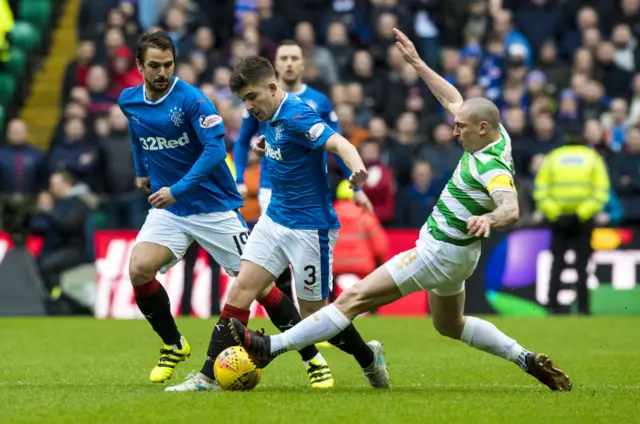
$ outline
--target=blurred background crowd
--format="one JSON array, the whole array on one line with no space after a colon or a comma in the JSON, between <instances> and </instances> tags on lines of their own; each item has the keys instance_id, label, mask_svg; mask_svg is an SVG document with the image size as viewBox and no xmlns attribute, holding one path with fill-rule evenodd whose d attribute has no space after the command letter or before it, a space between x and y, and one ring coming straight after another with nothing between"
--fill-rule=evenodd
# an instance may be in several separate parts
<instances>
[{"instance_id":1,"label":"blurred background crowd","mask_svg":"<svg viewBox=\"0 0 640 424\"><path fill-rule=\"evenodd\" d=\"M148 208L145 196L136 189L126 119L117 106L117 97L124 88L143 83L135 64L135 45L141 32L155 27L167 29L177 45L176 76L201 88L216 106L225 123L229 156L242 124L242 103L229 91L228 78L235 63L245 55L260 54L272 59L279 41L290 38L300 43L306 58L304 82L330 96L339 118L341 133L358 148L371 174L364 189L373 203L377 217L385 227L418 228L424 224L462 152L452 133L452 123L411 66L405 64L394 44L394 26L409 34L424 60L457 87L465 97L486 96L497 103L513 144L513 155L521 203L521 225L535 225L543 219L533 200L533 181L544 155L576 137L599 152L606 161L611 181L611 196L604 210L595 218L598 225L640 222L640 155L640 0L99 0L82 0L77 23L77 53L64 72L58 124L47 140L35 140L15 107L5 109L4 136L0 151L0 195L4 209L18 209L4 225L28 226L31 231L50 232L52 222L39 219L44 211L57 210L58 237L64 237L64 224L87 222L86 232L96 228L140 228ZM257 199L258 159L252 155L245 178L250 189L243 212L248 222L258 219ZM38 3L44 0L0 1L13 10L17 28L21 15L32 13L24 3ZM343 179L336 164L329 163L334 187ZM2 42L2 49L13 52L13 35ZM4 72L11 60L5 58L0 70ZM12 32L0 29L0 38Z\"/></svg>"}]
</instances>

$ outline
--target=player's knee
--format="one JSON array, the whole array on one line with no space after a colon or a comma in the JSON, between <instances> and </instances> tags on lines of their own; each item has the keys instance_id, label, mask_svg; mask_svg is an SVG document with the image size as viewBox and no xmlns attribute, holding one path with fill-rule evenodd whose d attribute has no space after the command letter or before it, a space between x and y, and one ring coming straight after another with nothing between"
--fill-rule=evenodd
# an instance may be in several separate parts
<instances>
[{"instance_id":1,"label":"player's knee","mask_svg":"<svg viewBox=\"0 0 640 424\"><path fill-rule=\"evenodd\" d=\"M146 261L139 256L132 256L129 266L129 272L130 280L133 285L141 285L145 284L153 279L158 271L158 270L150 261Z\"/></svg>"},{"instance_id":2,"label":"player's knee","mask_svg":"<svg viewBox=\"0 0 640 424\"><path fill-rule=\"evenodd\" d=\"M454 339L460 339L464 325L463 320L452 322L437 319L434 316L433 321L434 328L443 336L448 337Z\"/></svg>"},{"instance_id":3,"label":"player's knee","mask_svg":"<svg viewBox=\"0 0 640 424\"><path fill-rule=\"evenodd\" d=\"M362 313L367 312L368 296L364 288L359 284L355 284L343 292L334 303L337 308L349 319L353 319Z\"/></svg>"}]
</instances>

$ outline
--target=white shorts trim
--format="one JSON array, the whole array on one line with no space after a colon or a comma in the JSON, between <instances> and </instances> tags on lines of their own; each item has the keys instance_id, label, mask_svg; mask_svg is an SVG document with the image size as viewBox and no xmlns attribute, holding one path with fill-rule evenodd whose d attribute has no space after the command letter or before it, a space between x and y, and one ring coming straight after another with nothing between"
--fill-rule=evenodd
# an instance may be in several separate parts
<instances>
[{"instance_id":1,"label":"white shorts trim","mask_svg":"<svg viewBox=\"0 0 640 424\"><path fill-rule=\"evenodd\" d=\"M260 266L269 272L276 278L291 264L293 271L294 287L298 298L309 301L323 300L327 298L332 287L333 279L332 267L333 261L333 251L338 235L338 230L299 230L287 228L275 222L268 215L262 215L252 231L241 259L250 261Z\"/></svg>"},{"instance_id":2,"label":"white shorts trim","mask_svg":"<svg viewBox=\"0 0 640 424\"><path fill-rule=\"evenodd\" d=\"M272 189L269 189L259 188L258 195L258 200L260 208L261 214L261 215L265 215L269 204L272 193Z\"/></svg>"},{"instance_id":3,"label":"white shorts trim","mask_svg":"<svg viewBox=\"0 0 640 424\"><path fill-rule=\"evenodd\" d=\"M136 239L136 244L140 242L151 242L168 248L173 254L173 260L161 268L159 272L163 273L180 261L194 240L212 256L214 260L224 268L228 274L235 276L239 272L242 247L247 241L249 232L244 220L238 211L226 211L180 217L162 209L151 209Z\"/></svg>"},{"instance_id":4,"label":"white shorts trim","mask_svg":"<svg viewBox=\"0 0 640 424\"><path fill-rule=\"evenodd\" d=\"M416 244L416 247L397 255L388 261L385 265L402 294L404 296L420 290L430 291L439 296L451 296L461 293L465 288L465 281L474 271L480 257L481 250L479 241L467 246L458 246L436 240L427 233L422 233Z\"/></svg>"}]
</instances>

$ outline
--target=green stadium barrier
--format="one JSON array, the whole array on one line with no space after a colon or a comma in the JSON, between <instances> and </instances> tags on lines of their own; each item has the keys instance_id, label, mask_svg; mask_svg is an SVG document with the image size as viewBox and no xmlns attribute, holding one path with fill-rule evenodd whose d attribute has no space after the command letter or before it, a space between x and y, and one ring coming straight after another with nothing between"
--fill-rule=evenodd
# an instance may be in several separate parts
<instances>
[{"instance_id":1,"label":"green stadium barrier","mask_svg":"<svg viewBox=\"0 0 640 424\"><path fill-rule=\"evenodd\" d=\"M0 106L0 132L3 131L4 127L5 115L5 110L3 106L1 104Z\"/></svg>"},{"instance_id":2,"label":"green stadium barrier","mask_svg":"<svg viewBox=\"0 0 640 424\"><path fill-rule=\"evenodd\" d=\"M11 75L4 73L0 73L0 105L6 107L13 99L15 94L16 88L16 82L15 78Z\"/></svg>"},{"instance_id":3,"label":"green stadium barrier","mask_svg":"<svg viewBox=\"0 0 640 424\"><path fill-rule=\"evenodd\" d=\"M39 46L41 39L41 33L36 27L28 22L22 21L16 21L12 33L12 46L22 49L26 52L30 52Z\"/></svg>"},{"instance_id":4,"label":"green stadium barrier","mask_svg":"<svg viewBox=\"0 0 640 424\"><path fill-rule=\"evenodd\" d=\"M39 28L48 28L50 22L52 11L52 6L50 1L46 0L22 0L19 6L18 19L28 22Z\"/></svg>"},{"instance_id":5,"label":"green stadium barrier","mask_svg":"<svg viewBox=\"0 0 640 424\"><path fill-rule=\"evenodd\" d=\"M17 79L25 73L27 66L27 57L26 53L22 50L17 48L11 48L11 54L10 59L5 65L5 70L12 75Z\"/></svg>"}]
</instances>

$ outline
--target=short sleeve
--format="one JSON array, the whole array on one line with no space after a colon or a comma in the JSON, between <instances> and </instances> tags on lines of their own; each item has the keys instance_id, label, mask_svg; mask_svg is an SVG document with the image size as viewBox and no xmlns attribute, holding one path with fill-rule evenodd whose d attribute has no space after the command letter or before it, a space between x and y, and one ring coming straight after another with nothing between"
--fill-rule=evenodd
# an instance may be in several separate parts
<instances>
[{"instance_id":1,"label":"short sleeve","mask_svg":"<svg viewBox=\"0 0 640 424\"><path fill-rule=\"evenodd\" d=\"M316 149L322 146L336 132L310 107L302 104L302 107L296 108L292 113L293 116L284 121L292 141L311 149Z\"/></svg>"},{"instance_id":2,"label":"short sleeve","mask_svg":"<svg viewBox=\"0 0 640 424\"><path fill-rule=\"evenodd\" d=\"M201 91L195 89L194 95L186 98L184 108L188 119L192 127L198 138L203 144L218 137L225 135L225 129L222 119L211 102Z\"/></svg>"}]
</instances>

